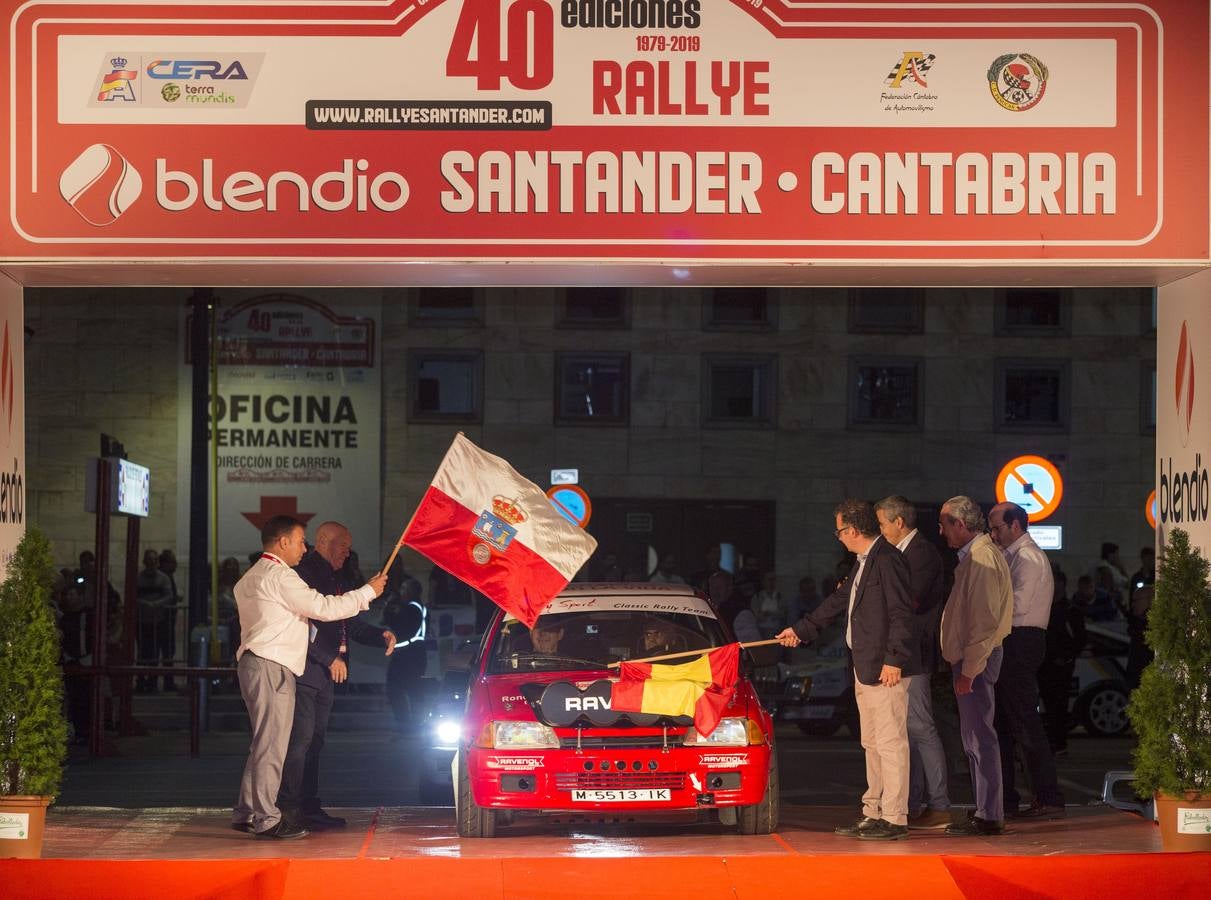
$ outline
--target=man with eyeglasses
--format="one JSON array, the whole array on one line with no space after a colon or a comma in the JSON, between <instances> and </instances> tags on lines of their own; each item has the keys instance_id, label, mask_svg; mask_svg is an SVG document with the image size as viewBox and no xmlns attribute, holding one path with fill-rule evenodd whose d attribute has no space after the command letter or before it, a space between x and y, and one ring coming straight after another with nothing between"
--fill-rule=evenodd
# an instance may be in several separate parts
<instances>
[{"instance_id":1,"label":"man with eyeglasses","mask_svg":"<svg viewBox=\"0 0 1211 900\"><path fill-rule=\"evenodd\" d=\"M990 534L1003 552L1011 573L1013 596L1012 629L1004 639L1001 672L995 687L996 708L995 721L1000 747L1004 806L1008 817L1015 818L1057 819L1065 816L1064 797L1059 788L1054 757L1039 715L1038 673L1046 651L1046 637L1054 591L1054 581L1050 561L1028 533L1028 513L1012 501L995 505L989 513ZM1021 746L1035 796L1030 806L1019 809L1020 798L1015 785L1014 756L1015 743Z\"/></svg>"},{"instance_id":2,"label":"man with eyeglasses","mask_svg":"<svg viewBox=\"0 0 1211 900\"><path fill-rule=\"evenodd\" d=\"M816 609L776 636L781 645L792 647L815 640L834 618L846 613L846 642L851 651L862 744L865 751L868 787L863 796L863 815L855 823L834 829L838 835L873 841L898 840L907 837L910 756L907 729L908 691L910 682L920 669L914 639L908 565L899 551L881 537L874 508L868 502L847 499L834 510L836 538L858 557L847 578Z\"/></svg>"},{"instance_id":3,"label":"man with eyeglasses","mask_svg":"<svg viewBox=\"0 0 1211 900\"><path fill-rule=\"evenodd\" d=\"M940 629L942 655L951 666L960 722L961 737L970 766L976 809L970 818L947 827L945 834L958 836L988 836L1004 834L1004 815L1000 748L994 725L995 689L1002 665L1002 641L1010 631L1013 607L1012 583L1006 560L985 530L985 520L978 503L962 494L943 503L938 528L959 557L950 594L943 612Z\"/></svg>"}]
</instances>

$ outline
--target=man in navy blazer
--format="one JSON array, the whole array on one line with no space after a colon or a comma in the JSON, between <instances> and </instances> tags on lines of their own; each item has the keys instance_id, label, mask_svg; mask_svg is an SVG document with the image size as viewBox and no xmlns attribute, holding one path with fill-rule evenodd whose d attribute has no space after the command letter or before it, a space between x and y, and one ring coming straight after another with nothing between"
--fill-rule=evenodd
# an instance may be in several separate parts
<instances>
[{"instance_id":1,"label":"man in navy blazer","mask_svg":"<svg viewBox=\"0 0 1211 900\"><path fill-rule=\"evenodd\" d=\"M858 558L845 581L813 611L776 636L784 646L792 647L815 640L834 618L846 613L846 642L851 651L862 744L866 754L868 788L863 796L863 816L851 825L838 827L834 833L864 840L897 840L907 836L910 759L907 729L908 690L912 677L919 672L919 653L915 643L908 565L899 551L881 537L874 508L866 502L848 498L834 510L836 538Z\"/></svg>"},{"instance_id":2,"label":"man in navy blazer","mask_svg":"<svg viewBox=\"0 0 1211 900\"><path fill-rule=\"evenodd\" d=\"M932 707L931 676L937 669L940 656L939 625L944 603L944 578L942 558L936 546L916 528L916 507L902 496L892 495L874 504L883 538L901 551L909 567L910 591L917 645L920 654L921 674L913 678L908 689L908 732L910 752L909 829L939 829L951 824L947 760L943 744L935 724Z\"/></svg>"},{"instance_id":3,"label":"man in navy blazer","mask_svg":"<svg viewBox=\"0 0 1211 900\"><path fill-rule=\"evenodd\" d=\"M284 814L301 826L320 828L343 827L346 823L342 817L330 815L322 808L318 793L319 760L334 699L334 684L344 682L348 676L348 642L351 638L363 644L385 646L386 655L391 655L398 639L390 630L378 629L354 619L329 622L312 621L304 672L297 678L293 725L283 768L277 804ZM336 522L324 522L315 531L315 547L302 558L295 569L306 584L324 594L339 595L350 589L341 572L351 550L351 534L345 526Z\"/></svg>"}]
</instances>

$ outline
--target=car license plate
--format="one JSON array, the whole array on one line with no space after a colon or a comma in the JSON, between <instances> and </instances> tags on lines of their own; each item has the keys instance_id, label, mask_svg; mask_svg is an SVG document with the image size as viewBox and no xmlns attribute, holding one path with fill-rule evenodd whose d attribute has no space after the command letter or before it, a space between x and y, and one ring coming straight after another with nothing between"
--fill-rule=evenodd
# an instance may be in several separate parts
<instances>
[{"instance_id":1,"label":"car license plate","mask_svg":"<svg viewBox=\"0 0 1211 900\"><path fill-rule=\"evenodd\" d=\"M803 719L817 720L828 719L833 716L835 707L831 705L808 705L787 707L783 713L783 718L788 720Z\"/></svg>"},{"instance_id":2,"label":"car license plate","mask_svg":"<svg viewBox=\"0 0 1211 900\"><path fill-rule=\"evenodd\" d=\"M671 801L671 793L669 789L615 789L611 790L575 790L571 791L573 802L608 802Z\"/></svg>"}]
</instances>

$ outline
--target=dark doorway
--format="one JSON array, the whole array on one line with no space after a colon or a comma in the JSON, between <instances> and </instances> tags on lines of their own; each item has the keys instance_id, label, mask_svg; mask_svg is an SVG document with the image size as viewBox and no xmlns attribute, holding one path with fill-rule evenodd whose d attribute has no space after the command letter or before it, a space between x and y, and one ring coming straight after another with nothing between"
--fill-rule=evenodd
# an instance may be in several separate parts
<instances>
[{"instance_id":1,"label":"dark doorway","mask_svg":"<svg viewBox=\"0 0 1211 900\"><path fill-rule=\"evenodd\" d=\"M738 567L743 558L753 558L762 571L775 568L775 502L759 500L683 500L605 498L593 500L592 517L588 529L600 543L587 568L588 578L648 580L657 562L666 554L673 554L677 559L676 572L692 586L705 569L708 549L714 544L727 543L735 547Z\"/></svg>"}]
</instances>

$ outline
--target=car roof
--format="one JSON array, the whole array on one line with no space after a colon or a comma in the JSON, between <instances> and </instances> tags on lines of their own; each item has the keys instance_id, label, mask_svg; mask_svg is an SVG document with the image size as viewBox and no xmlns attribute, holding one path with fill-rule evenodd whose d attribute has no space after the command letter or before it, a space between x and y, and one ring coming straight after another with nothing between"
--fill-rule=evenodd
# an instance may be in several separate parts
<instances>
[{"instance_id":1,"label":"car roof","mask_svg":"<svg viewBox=\"0 0 1211 900\"><path fill-rule=\"evenodd\" d=\"M570 582L558 596L563 597L659 595L692 596L698 592L686 585L645 582Z\"/></svg>"},{"instance_id":2,"label":"car roof","mask_svg":"<svg viewBox=\"0 0 1211 900\"><path fill-rule=\"evenodd\" d=\"M604 611L627 611L639 613L666 613L695 615L717 620L717 614L709 599L701 593L685 585L639 582L580 582L569 585L542 610L539 617L551 614ZM505 620L513 620L514 616L510 613L504 615Z\"/></svg>"}]
</instances>

